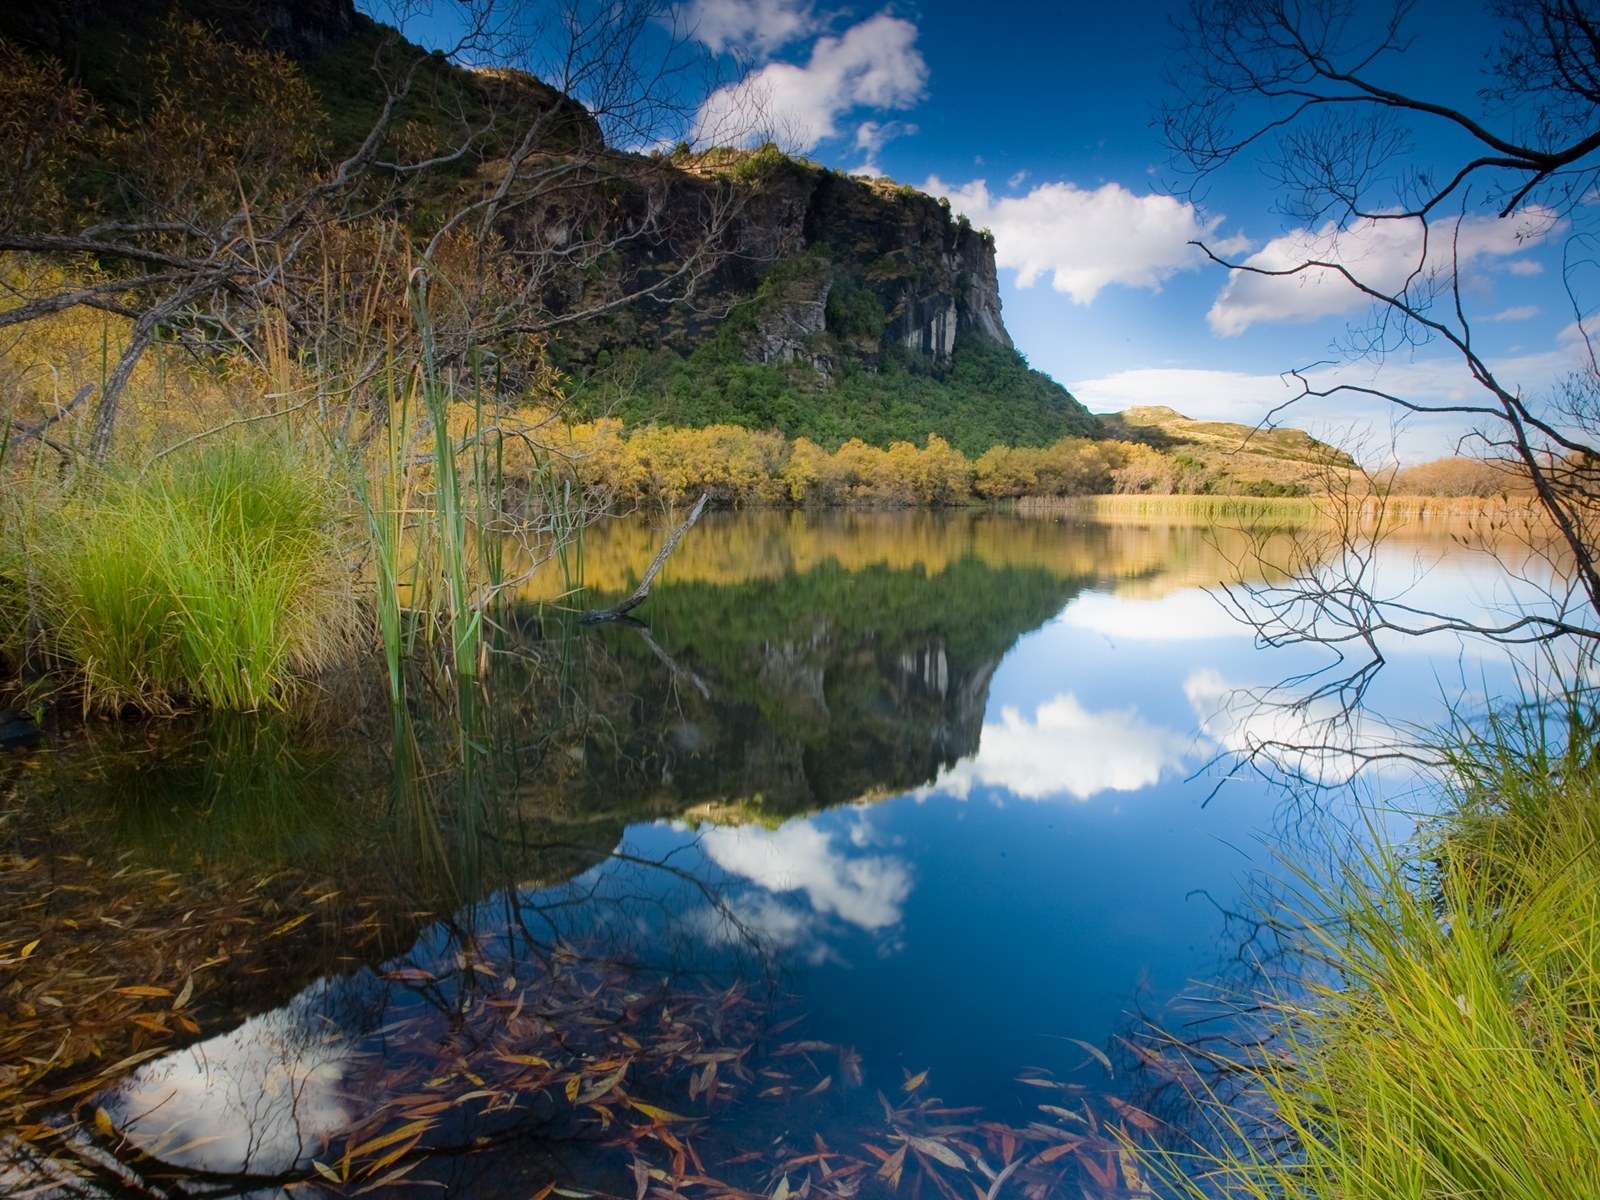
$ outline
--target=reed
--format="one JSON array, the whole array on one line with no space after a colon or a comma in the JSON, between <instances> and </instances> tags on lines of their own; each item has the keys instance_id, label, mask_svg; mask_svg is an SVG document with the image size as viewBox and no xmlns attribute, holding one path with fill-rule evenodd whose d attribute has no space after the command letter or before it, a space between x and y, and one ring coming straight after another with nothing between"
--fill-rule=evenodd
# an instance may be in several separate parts
<instances>
[{"instance_id":1,"label":"reed","mask_svg":"<svg viewBox=\"0 0 1600 1200\"><path fill-rule=\"evenodd\" d=\"M1274 1003L1263 1052L1229 1066L1243 1072L1246 1089L1225 1103L1212 1095L1203 1106L1211 1124L1207 1151L1151 1153L1151 1169L1176 1195L1363 1200L1479 1195L1521 1200L1593 1193L1600 1153L1600 971L1600 767L1595 752L1594 707L1571 698L1554 716L1523 708L1474 728L1463 721L1446 747L1454 805L1432 834L1410 850L1385 844L1353 859L1333 881L1305 885L1303 898L1314 915L1304 942L1330 974L1306 994Z\"/></svg>"}]
</instances>

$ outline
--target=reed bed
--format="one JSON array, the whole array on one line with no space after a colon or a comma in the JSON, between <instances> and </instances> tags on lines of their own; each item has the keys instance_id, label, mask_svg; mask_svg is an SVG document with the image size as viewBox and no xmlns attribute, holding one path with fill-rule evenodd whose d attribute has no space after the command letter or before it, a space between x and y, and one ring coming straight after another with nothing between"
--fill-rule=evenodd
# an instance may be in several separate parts
<instances>
[{"instance_id":1,"label":"reed bed","mask_svg":"<svg viewBox=\"0 0 1600 1200\"><path fill-rule=\"evenodd\" d=\"M1352 505L1352 512L1364 523L1393 519L1455 521L1463 519L1487 518L1527 523L1548 523L1548 517L1534 496L1498 496L1494 497L1402 495L1371 497Z\"/></svg>"}]
</instances>

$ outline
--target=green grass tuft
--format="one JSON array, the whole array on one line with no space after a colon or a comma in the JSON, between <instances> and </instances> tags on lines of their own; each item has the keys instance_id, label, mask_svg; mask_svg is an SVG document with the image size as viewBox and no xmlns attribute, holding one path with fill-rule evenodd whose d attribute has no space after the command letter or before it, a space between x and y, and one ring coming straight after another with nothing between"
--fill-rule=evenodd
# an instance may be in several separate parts
<instances>
[{"instance_id":1,"label":"green grass tuft","mask_svg":"<svg viewBox=\"0 0 1600 1200\"><path fill-rule=\"evenodd\" d=\"M53 506L29 505L27 525L9 529L5 540L26 551L25 594L49 657L80 674L89 706L159 708L193 703L241 711L276 702L300 680L314 675L347 654L356 627L354 601L338 537L347 509L315 459L285 440L254 438L215 443L157 461L140 475L107 474Z\"/></svg>"},{"instance_id":2,"label":"green grass tuft","mask_svg":"<svg viewBox=\"0 0 1600 1200\"><path fill-rule=\"evenodd\" d=\"M1178 1195L1393 1200L1464 1196L1517 1200L1600 1194L1600 766L1595 760L1594 713L1574 701L1561 721L1518 715L1461 730L1448 752L1455 805L1414 853L1383 846L1350 864L1333 883L1307 885L1314 912L1306 942L1336 980L1275 1008L1266 1052L1241 1064L1248 1087L1227 1105L1210 1097L1211 1148L1189 1157L1171 1151L1153 1156L1152 1167ZM1267 1138L1252 1121L1265 1112Z\"/></svg>"}]
</instances>

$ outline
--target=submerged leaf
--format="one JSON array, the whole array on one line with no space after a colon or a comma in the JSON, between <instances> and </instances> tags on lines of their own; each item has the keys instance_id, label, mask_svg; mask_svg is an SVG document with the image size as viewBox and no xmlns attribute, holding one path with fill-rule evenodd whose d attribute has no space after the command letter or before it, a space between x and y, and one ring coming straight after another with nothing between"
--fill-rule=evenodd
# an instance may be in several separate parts
<instances>
[{"instance_id":1,"label":"submerged leaf","mask_svg":"<svg viewBox=\"0 0 1600 1200\"><path fill-rule=\"evenodd\" d=\"M907 1145L903 1144L885 1160L878 1170L877 1175L880 1179L887 1181L891 1189L897 1189L903 1169L907 1149Z\"/></svg>"},{"instance_id":2,"label":"submerged leaf","mask_svg":"<svg viewBox=\"0 0 1600 1200\"><path fill-rule=\"evenodd\" d=\"M932 1139L913 1136L909 1138L909 1144L918 1151L929 1156L946 1165L964 1171L970 1169L955 1151L944 1144Z\"/></svg>"},{"instance_id":3,"label":"submerged leaf","mask_svg":"<svg viewBox=\"0 0 1600 1200\"><path fill-rule=\"evenodd\" d=\"M1109 1075L1114 1077L1113 1067L1110 1059L1101 1049L1081 1039L1070 1037L1062 1039L1073 1043L1086 1051L1102 1065Z\"/></svg>"},{"instance_id":4,"label":"submerged leaf","mask_svg":"<svg viewBox=\"0 0 1600 1200\"><path fill-rule=\"evenodd\" d=\"M665 1123L685 1121L692 1119L655 1106L634 1100L630 1098L628 1102L631 1107L657 1122Z\"/></svg>"},{"instance_id":5,"label":"submerged leaf","mask_svg":"<svg viewBox=\"0 0 1600 1200\"><path fill-rule=\"evenodd\" d=\"M578 1092L576 1102L580 1104L589 1104L609 1093L623 1080L631 1063L630 1059L625 1061L614 1072ZM573 1086L569 1083L569 1089Z\"/></svg>"}]
</instances>

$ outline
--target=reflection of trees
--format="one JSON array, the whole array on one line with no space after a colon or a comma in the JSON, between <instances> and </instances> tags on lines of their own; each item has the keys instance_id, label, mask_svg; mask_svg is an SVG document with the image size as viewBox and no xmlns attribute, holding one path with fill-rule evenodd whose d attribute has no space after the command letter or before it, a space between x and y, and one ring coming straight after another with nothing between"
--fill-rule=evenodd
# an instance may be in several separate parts
<instances>
[{"instance_id":1,"label":"reflection of trees","mask_svg":"<svg viewBox=\"0 0 1600 1200\"><path fill-rule=\"evenodd\" d=\"M1062 579L1092 580L1095 586L1146 595L1225 580L1236 565L1259 570L1240 552L1250 544L1251 532L1210 522L1125 517L1065 520L1057 514L1013 515L981 511L757 510L707 513L673 555L664 577L670 582L720 587L764 581L788 583L828 566L855 574L875 567L936 578L957 563L974 562L994 571L1042 570ZM661 541L661 533L640 519L618 517L585 531L582 582L601 595L624 594L634 586ZM534 576L522 595L528 601L552 600L567 584L553 573ZM1286 553L1296 528L1280 527L1269 530L1276 553ZM521 551L507 548L513 560Z\"/></svg>"},{"instance_id":2,"label":"reflection of trees","mask_svg":"<svg viewBox=\"0 0 1600 1200\"><path fill-rule=\"evenodd\" d=\"M587 779L573 781L598 793L627 789L656 796L658 804L679 813L696 804L746 800L771 817L814 810L869 795L906 790L931 780L941 768L976 750L991 672L1017 637L1050 619L1076 592L1079 584L1038 568L994 570L968 558L932 576L878 566L850 572L831 564L785 579L719 587L693 583L657 585L647 608L654 636L680 666L676 674L627 630L606 630L591 657L604 656L620 687L596 706L603 713L604 751L585 755ZM681 685L682 671L704 681L705 693Z\"/></svg>"}]
</instances>

